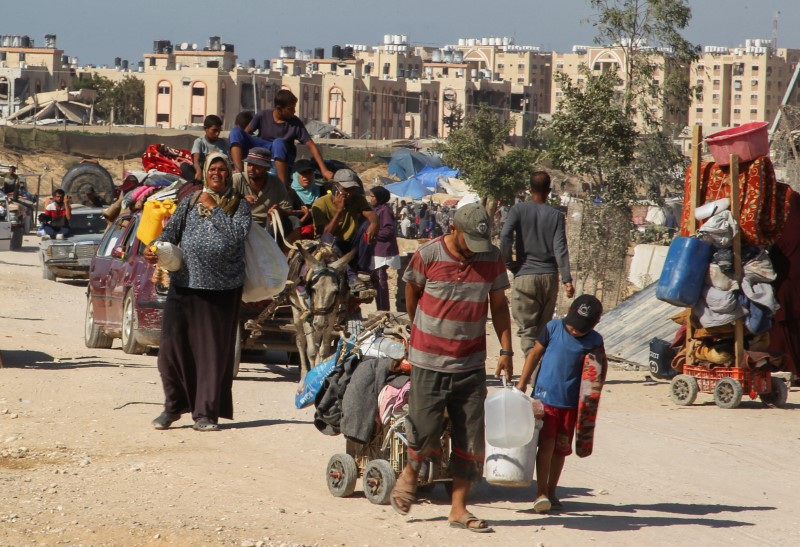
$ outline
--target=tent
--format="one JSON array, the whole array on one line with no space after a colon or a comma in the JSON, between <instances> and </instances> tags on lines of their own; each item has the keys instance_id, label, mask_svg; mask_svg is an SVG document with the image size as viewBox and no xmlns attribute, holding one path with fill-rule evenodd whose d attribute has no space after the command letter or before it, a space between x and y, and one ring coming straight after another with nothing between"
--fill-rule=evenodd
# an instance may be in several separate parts
<instances>
[{"instance_id":1,"label":"tent","mask_svg":"<svg viewBox=\"0 0 800 547\"><path fill-rule=\"evenodd\" d=\"M445 166L434 168L430 166L426 166L417 173L416 177L427 187L435 188L442 185L442 182L447 182L448 178L458 176L459 172L458 170Z\"/></svg>"},{"instance_id":2,"label":"tent","mask_svg":"<svg viewBox=\"0 0 800 547\"><path fill-rule=\"evenodd\" d=\"M383 186L391 193L399 197L405 197L413 199L421 199L426 196L432 194L433 190L427 188L418 178L412 177L405 180Z\"/></svg>"},{"instance_id":3,"label":"tent","mask_svg":"<svg viewBox=\"0 0 800 547\"><path fill-rule=\"evenodd\" d=\"M437 157L407 149L397 149L391 156L388 168L388 173L404 180L414 176L421 171L427 166L434 168L442 167L441 159Z\"/></svg>"}]
</instances>

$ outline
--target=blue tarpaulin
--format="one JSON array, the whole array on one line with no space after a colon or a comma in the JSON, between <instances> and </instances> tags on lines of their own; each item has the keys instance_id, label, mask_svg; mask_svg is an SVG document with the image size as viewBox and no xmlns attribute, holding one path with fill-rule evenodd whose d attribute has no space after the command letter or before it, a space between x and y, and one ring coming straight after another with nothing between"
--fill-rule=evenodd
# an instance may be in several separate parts
<instances>
[{"instance_id":1,"label":"blue tarpaulin","mask_svg":"<svg viewBox=\"0 0 800 547\"><path fill-rule=\"evenodd\" d=\"M435 188L440 177L450 178L451 177L457 177L459 173L459 170L444 166L435 168L427 166L417 173L416 178L420 180L424 186Z\"/></svg>"},{"instance_id":2,"label":"blue tarpaulin","mask_svg":"<svg viewBox=\"0 0 800 547\"><path fill-rule=\"evenodd\" d=\"M414 176L428 166L432 168L437 168L442 166L441 158L403 148L395 151L392 155L389 163L388 170L389 175L392 175L404 180Z\"/></svg>"},{"instance_id":3,"label":"blue tarpaulin","mask_svg":"<svg viewBox=\"0 0 800 547\"><path fill-rule=\"evenodd\" d=\"M432 194L433 190L426 187L417 177L412 177L405 180L383 186L391 193L399 197L405 197L413 199L421 199L427 195Z\"/></svg>"}]
</instances>

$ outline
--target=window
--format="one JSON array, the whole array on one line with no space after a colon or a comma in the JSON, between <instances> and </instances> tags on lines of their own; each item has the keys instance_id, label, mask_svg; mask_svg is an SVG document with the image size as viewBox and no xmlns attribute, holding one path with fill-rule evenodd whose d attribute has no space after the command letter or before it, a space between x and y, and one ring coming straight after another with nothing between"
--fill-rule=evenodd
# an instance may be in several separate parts
<instances>
[{"instance_id":1,"label":"window","mask_svg":"<svg viewBox=\"0 0 800 547\"><path fill-rule=\"evenodd\" d=\"M194 115L194 113L191 117L191 121L193 125L198 124L202 124L204 120L204 116L202 115Z\"/></svg>"},{"instance_id":2,"label":"window","mask_svg":"<svg viewBox=\"0 0 800 547\"><path fill-rule=\"evenodd\" d=\"M702 86L704 82L705 81L701 78L697 78L699 79L696 79L696 85L698 86ZM717 82L718 82L718 80L714 81Z\"/></svg>"},{"instance_id":3,"label":"window","mask_svg":"<svg viewBox=\"0 0 800 547\"><path fill-rule=\"evenodd\" d=\"M719 123L717 122L712 122L711 126L714 127L718 127L719 125Z\"/></svg>"},{"instance_id":4,"label":"window","mask_svg":"<svg viewBox=\"0 0 800 547\"><path fill-rule=\"evenodd\" d=\"M202 97L205 96L205 88L204 84L200 83L195 83L193 87L192 88L192 96Z\"/></svg>"},{"instance_id":5,"label":"window","mask_svg":"<svg viewBox=\"0 0 800 547\"><path fill-rule=\"evenodd\" d=\"M169 123L169 114L163 113L159 113L156 117L156 122L160 123L162 122L166 123Z\"/></svg>"},{"instance_id":6,"label":"window","mask_svg":"<svg viewBox=\"0 0 800 547\"><path fill-rule=\"evenodd\" d=\"M719 108L712 108L712 114L718 114L719 112Z\"/></svg>"},{"instance_id":7,"label":"window","mask_svg":"<svg viewBox=\"0 0 800 547\"><path fill-rule=\"evenodd\" d=\"M107 231L100 244L98 250L97 255L103 257L110 257L113 250L119 241L130 222L130 218L126 218L118 221Z\"/></svg>"},{"instance_id":8,"label":"window","mask_svg":"<svg viewBox=\"0 0 800 547\"><path fill-rule=\"evenodd\" d=\"M721 66L719 64L715 64L713 67L713 69L716 73L717 72L720 70Z\"/></svg>"},{"instance_id":9,"label":"window","mask_svg":"<svg viewBox=\"0 0 800 547\"><path fill-rule=\"evenodd\" d=\"M758 113L758 109L756 108L751 108L750 111L751 114L756 114Z\"/></svg>"},{"instance_id":10,"label":"window","mask_svg":"<svg viewBox=\"0 0 800 547\"><path fill-rule=\"evenodd\" d=\"M518 68L519 70L523 70L525 66L524 64L518 64Z\"/></svg>"},{"instance_id":11,"label":"window","mask_svg":"<svg viewBox=\"0 0 800 547\"><path fill-rule=\"evenodd\" d=\"M739 114L741 113L741 109L739 108L734 108L733 112L735 113L733 114Z\"/></svg>"},{"instance_id":12,"label":"window","mask_svg":"<svg viewBox=\"0 0 800 547\"><path fill-rule=\"evenodd\" d=\"M703 107L701 106L699 107L697 107L696 110L697 113L702 113L703 111Z\"/></svg>"},{"instance_id":13,"label":"window","mask_svg":"<svg viewBox=\"0 0 800 547\"><path fill-rule=\"evenodd\" d=\"M740 100L741 98L741 94L737 93L738 94L734 94L734 100Z\"/></svg>"},{"instance_id":14,"label":"window","mask_svg":"<svg viewBox=\"0 0 800 547\"><path fill-rule=\"evenodd\" d=\"M755 88L759 87L758 86L759 81L758 79L755 79L751 80L751 86Z\"/></svg>"},{"instance_id":15,"label":"window","mask_svg":"<svg viewBox=\"0 0 800 547\"><path fill-rule=\"evenodd\" d=\"M742 84L741 80L736 80L732 83L734 83L734 89L738 91L741 91L742 89Z\"/></svg>"},{"instance_id":16,"label":"window","mask_svg":"<svg viewBox=\"0 0 800 547\"><path fill-rule=\"evenodd\" d=\"M171 89L169 85L159 85L158 90L158 94L161 95L169 95L171 91Z\"/></svg>"},{"instance_id":17,"label":"window","mask_svg":"<svg viewBox=\"0 0 800 547\"><path fill-rule=\"evenodd\" d=\"M520 84L524 83L525 79L523 78L518 78L517 81L517 83L521 83Z\"/></svg>"},{"instance_id":18,"label":"window","mask_svg":"<svg viewBox=\"0 0 800 547\"><path fill-rule=\"evenodd\" d=\"M750 97L751 101L757 101L758 99L758 94L751 94Z\"/></svg>"},{"instance_id":19,"label":"window","mask_svg":"<svg viewBox=\"0 0 800 547\"><path fill-rule=\"evenodd\" d=\"M503 63L499 63L498 65L498 69L502 69L504 68L504 64Z\"/></svg>"},{"instance_id":20,"label":"window","mask_svg":"<svg viewBox=\"0 0 800 547\"><path fill-rule=\"evenodd\" d=\"M700 64L696 66L696 72L701 73L705 72L704 71L704 65Z\"/></svg>"},{"instance_id":21,"label":"window","mask_svg":"<svg viewBox=\"0 0 800 547\"><path fill-rule=\"evenodd\" d=\"M156 66L156 61L155 57L150 57L149 60L149 66Z\"/></svg>"},{"instance_id":22,"label":"window","mask_svg":"<svg viewBox=\"0 0 800 547\"><path fill-rule=\"evenodd\" d=\"M712 95L712 99L715 101L718 101L720 97L721 96L717 93L715 93Z\"/></svg>"},{"instance_id":23,"label":"window","mask_svg":"<svg viewBox=\"0 0 800 547\"><path fill-rule=\"evenodd\" d=\"M757 65L752 65L751 67L751 71L753 74L757 74L759 71L759 66Z\"/></svg>"}]
</instances>

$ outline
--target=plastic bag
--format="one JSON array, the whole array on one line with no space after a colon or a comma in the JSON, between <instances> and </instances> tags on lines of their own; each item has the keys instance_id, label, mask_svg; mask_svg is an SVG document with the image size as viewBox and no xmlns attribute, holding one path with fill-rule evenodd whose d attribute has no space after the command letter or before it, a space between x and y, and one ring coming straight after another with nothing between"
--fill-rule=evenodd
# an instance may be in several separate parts
<instances>
[{"instance_id":1,"label":"plastic bag","mask_svg":"<svg viewBox=\"0 0 800 547\"><path fill-rule=\"evenodd\" d=\"M730 247L734 238L739 232L739 227L737 222L733 217L730 211L726 210L718 213L711 217L698 231L698 237L710 243L718 248L725 248Z\"/></svg>"},{"instance_id":2,"label":"plastic bag","mask_svg":"<svg viewBox=\"0 0 800 547\"><path fill-rule=\"evenodd\" d=\"M342 367L347 359L355 358L355 355L351 354L345 358L346 355L353 349L354 345L350 342L345 342L340 339L337 343L336 351L328 358L320 363L306 374L301 387L298 391L295 398L295 404L296 408L301 409L306 407L313 403L324 383L326 378L338 368Z\"/></svg>"},{"instance_id":3,"label":"plastic bag","mask_svg":"<svg viewBox=\"0 0 800 547\"><path fill-rule=\"evenodd\" d=\"M253 223L245 243L245 277L242 296L243 302L257 302L269 299L283 290L286 283L289 270L287 259L276 242L260 225Z\"/></svg>"},{"instance_id":4,"label":"plastic bag","mask_svg":"<svg viewBox=\"0 0 800 547\"><path fill-rule=\"evenodd\" d=\"M181 248L168 242L158 241L153 244L156 248L155 252L156 252L158 259L158 266L170 272L175 272L181 269L183 262L183 253Z\"/></svg>"}]
</instances>

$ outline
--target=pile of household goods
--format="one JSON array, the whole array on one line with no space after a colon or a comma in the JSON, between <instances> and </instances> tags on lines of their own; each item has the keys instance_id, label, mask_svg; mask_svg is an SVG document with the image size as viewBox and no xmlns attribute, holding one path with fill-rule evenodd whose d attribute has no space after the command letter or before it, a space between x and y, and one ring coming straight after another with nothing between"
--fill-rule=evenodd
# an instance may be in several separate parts
<instances>
[{"instance_id":1,"label":"pile of household goods","mask_svg":"<svg viewBox=\"0 0 800 547\"><path fill-rule=\"evenodd\" d=\"M672 242L658 287L657 298L690 309L690 313L682 312L671 318L681 325L672 345L680 350L673 361L673 368L681 372L685 364L707 368L735 366L751 370L774 371L780 368L782 357L768 352L770 329L779 306L771 284L777 278L767 250L780 234L789 210L790 186L777 182L766 145L766 124L747 125L736 133L723 135L727 145L721 149L712 145L713 135L707 141L716 161L699 163L700 178L694 195L692 186L693 168L687 170L681 235ZM729 155L732 150L741 154L738 169L738 204L732 203ZM737 364L735 357L735 323L741 319L744 326L744 360ZM741 250L734 250L734 238L741 233ZM741 276L735 275L735 263L741 261ZM736 137L757 144L737 145ZM691 219L693 198L698 205ZM751 135L755 131L759 133L754 142ZM695 235L695 221L700 225ZM738 218L731 213L738 209Z\"/></svg>"}]
</instances>

